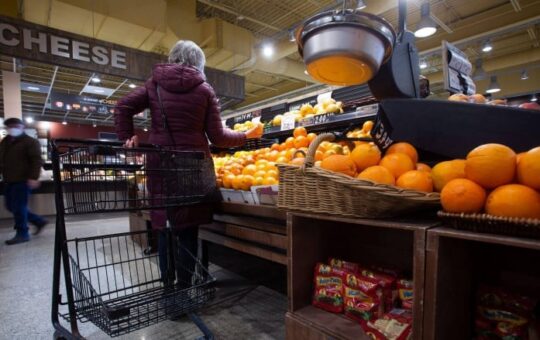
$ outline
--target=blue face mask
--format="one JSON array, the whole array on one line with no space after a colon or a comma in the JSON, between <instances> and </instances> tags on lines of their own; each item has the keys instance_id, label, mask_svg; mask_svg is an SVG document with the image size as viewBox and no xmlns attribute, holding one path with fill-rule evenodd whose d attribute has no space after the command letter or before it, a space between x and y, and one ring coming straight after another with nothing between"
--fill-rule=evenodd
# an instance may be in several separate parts
<instances>
[{"instance_id":1,"label":"blue face mask","mask_svg":"<svg viewBox=\"0 0 540 340\"><path fill-rule=\"evenodd\" d=\"M18 128L12 127L14 128L8 128L7 130L9 135L13 137L17 137L21 135L25 131L21 128L16 127Z\"/></svg>"}]
</instances>

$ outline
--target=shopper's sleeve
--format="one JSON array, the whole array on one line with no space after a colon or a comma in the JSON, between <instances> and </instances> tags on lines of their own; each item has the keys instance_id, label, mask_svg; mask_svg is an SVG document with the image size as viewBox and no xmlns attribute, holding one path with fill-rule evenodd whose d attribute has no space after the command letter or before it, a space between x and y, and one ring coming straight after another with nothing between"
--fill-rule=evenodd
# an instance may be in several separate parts
<instances>
[{"instance_id":1,"label":"shopper's sleeve","mask_svg":"<svg viewBox=\"0 0 540 340\"><path fill-rule=\"evenodd\" d=\"M209 94L207 106L207 110L205 124L205 131L208 138L212 144L221 147L234 147L243 145L246 140L246 135L242 132L235 132L223 126L220 114L220 107L216 96L212 88L208 85Z\"/></svg>"},{"instance_id":2,"label":"shopper's sleeve","mask_svg":"<svg viewBox=\"0 0 540 340\"><path fill-rule=\"evenodd\" d=\"M28 157L30 170L29 173L29 179L38 180L40 175L41 169L43 162L41 155L41 147L39 141L35 139L32 139L28 151Z\"/></svg>"},{"instance_id":3,"label":"shopper's sleeve","mask_svg":"<svg viewBox=\"0 0 540 340\"><path fill-rule=\"evenodd\" d=\"M123 141L129 139L134 135L133 116L141 112L145 109L149 107L149 101L146 86L141 86L124 97L119 100L115 108L115 112L114 116L116 132L118 136L119 140Z\"/></svg>"}]
</instances>

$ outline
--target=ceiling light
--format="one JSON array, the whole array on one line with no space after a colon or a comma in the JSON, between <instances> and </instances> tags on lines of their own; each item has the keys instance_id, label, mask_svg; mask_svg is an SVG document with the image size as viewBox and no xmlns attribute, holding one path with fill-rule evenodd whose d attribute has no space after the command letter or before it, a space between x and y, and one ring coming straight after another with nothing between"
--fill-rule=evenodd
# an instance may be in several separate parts
<instances>
[{"instance_id":1,"label":"ceiling light","mask_svg":"<svg viewBox=\"0 0 540 340\"><path fill-rule=\"evenodd\" d=\"M492 51L493 48L490 41L488 40L483 44L482 49L482 51L485 53L487 53L491 51Z\"/></svg>"},{"instance_id":2,"label":"ceiling light","mask_svg":"<svg viewBox=\"0 0 540 340\"><path fill-rule=\"evenodd\" d=\"M30 124L34 122L34 121L33 117L26 117L25 119L26 123Z\"/></svg>"},{"instance_id":3,"label":"ceiling light","mask_svg":"<svg viewBox=\"0 0 540 340\"><path fill-rule=\"evenodd\" d=\"M538 100L538 99L536 95L537 94L533 94L530 101L533 102L539 101Z\"/></svg>"},{"instance_id":4,"label":"ceiling light","mask_svg":"<svg viewBox=\"0 0 540 340\"><path fill-rule=\"evenodd\" d=\"M236 19L240 21L245 19L246 18L242 15L238 15Z\"/></svg>"},{"instance_id":5,"label":"ceiling light","mask_svg":"<svg viewBox=\"0 0 540 340\"><path fill-rule=\"evenodd\" d=\"M144 132L147 132L148 130L147 126L146 128L145 126L143 129Z\"/></svg>"},{"instance_id":6,"label":"ceiling light","mask_svg":"<svg viewBox=\"0 0 540 340\"><path fill-rule=\"evenodd\" d=\"M483 62L480 58L475 61L475 69L472 75L472 79L474 80L478 80L483 79L485 78L487 74L483 68Z\"/></svg>"},{"instance_id":7,"label":"ceiling light","mask_svg":"<svg viewBox=\"0 0 540 340\"><path fill-rule=\"evenodd\" d=\"M50 122L45 121L41 121L43 122L40 122L41 127L44 129L48 130L50 127Z\"/></svg>"},{"instance_id":8,"label":"ceiling light","mask_svg":"<svg viewBox=\"0 0 540 340\"><path fill-rule=\"evenodd\" d=\"M101 81L100 77L98 75L94 75L91 79L92 82L95 83L100 83Z\"/></svg>"},{"instance_id":9,"label":"ceiling light","mask_svg":"<svg viewBox=\"0 0 540 340\"><path fill-rule=\"evenodd\" d=\"M29 90L35 91L39 91L40 89L39 87L33 86L27 86L26 88Z\"/></svg>"},{"instance_id":10,"label":"ceiling light","mask_svg":"<svg viewBox=\"0 0 540 340\"><path fill-rule=\"evenodd\" d=\"M273 56L274 52L274 47L272 44L268 43L264 45L263 45L262 49L262 53L264 57L269 58Z\"/></svg>"},{"instance_id":11,"label":"ceiling light","mask_svg":"<svg viewBox=\"0 0 540 340\"><path fill-rule=\"evenodd\" d=\"M358 0L357 3L356 10L361 10L367 7L363 0Z\"/></svg>"},{"instance_id":12,"label":"ceiling light","mask_svg":"<svg viewBox=\"0 0 540 340\"><path fill-rule=\"evenodd\" d=\"M307 70L304 70L304 74L306 75L310 75L309 74Z\"/></svg>"},{"instance_id":13,"label":"ceiling light","mask_svg":"<svg viewBox=\"0 0 540 340\"><path fill-rule=\"evenodd\" d=\"M94 92L97 93L104 93L104 90L100 89L94 89Z\"/></svg>"},{"instance_id":14,"label":"ceiling light","mask_svg":"<svg viewBox=\"0 0 540 340\"><path fill-rule=\"evenodd\" d=\"M64 120L62 123L62 125L67 125L67 121Z\"/></svg>"},{"instance_id":15,"label":"ceiling light","mask_svg":"<svg viewBox=\"0 0 540 340\"><path fill-rule=\"evenodd\" d=\"M294 29L290 29L288 35L289 33L289 41L291 42L295 42L296 40L295 34L295 30Z\"/></svg>"},{"instance_id":16,"label":"ceiling light","mask_svg":"<svg viewBox=\"0 0 540 340\"><path fill-rule=\"evenodd\" d=\"M132 89L137 87L136 86L134 83L131 83L128 85L130 89L131 87Z\"/></svg>"},{"instance_id":17,"label":"ceiling light","mask_svg":"<svg viewBox=\"0 0 540 340\"><path fill-rule=\"evenodd\" d=\"M528 74L526 70L524 70L521 72L521 76L520 79L523 80L527 80L529 78Z\"/></svg>"},{"instance_id":18,"label":"ceiling light","mask_svg":"<svg viewBox=\"0 0 540 340\"><path fill-rule=\"evenodd\" d=\"M419 65L420 69L426 69L428 66L427 62L425 60L421 60Z\"/></svg>"},{"instance_id":19,"label":"ceiling light","mask_svg":"<svg viewBox=\"0 0 540 340\"><path fill-rule=\"evenodd\" d=\"M436 24L430 16L430 7L429 2L424 2L421 6L421 19L418 23L416 29L414 33L416 37L421 38L427 37L433 35L437 31Z\"/></svg>"},{"instance_id":20,"label":"ceiling light","mask_svg":"<svg viewBox=\"0 0 540 340\"><path fill-rule=\"evenodd\" d=\"M485 91L490 94L495 93L501 91L500 85L498 84L497 80L497 76L491 76L490 79L490 83L488 89Z\"/></svg>"},{"instance_id":21,"label":"ceiling light","mask_svg":"<svg viewBox=\"0 0 540 340\"><path fill-rule=\"evenodd\" d=\"M97 124L94 120L92 124L92 125L94 128L97 127Z\"/></svg>"}]
</instances>

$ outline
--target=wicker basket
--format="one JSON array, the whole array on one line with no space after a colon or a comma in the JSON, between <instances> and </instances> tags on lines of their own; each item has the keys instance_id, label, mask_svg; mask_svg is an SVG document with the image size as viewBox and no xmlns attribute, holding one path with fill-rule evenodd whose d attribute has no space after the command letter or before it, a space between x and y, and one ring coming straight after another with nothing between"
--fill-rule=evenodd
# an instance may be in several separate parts
<instances>
[{"instance_id":1,"label":"wicker basket","mask_svg":"<svg viewBox=\"0 0 540 340\"><path fill-rule=\"evenodd\" d=\"M513 236L540 239L540 219L513 218L505 217L500 217L487 214L478 214L450 213L439 211L438 216L446 222L451 227L457 229L483 233L499 234Z\"/></svg>"},{"instance_id":2,"label":"wicker basket","mask_svg":"<svg viewBox=\"0 0 540 340\"><path fill-rule=\"evenodd\" d=\"M357 179L341 174L325 170L314 166L314 155L320 143L324 141L335 141L335 134L327 133L318 136L310 145L305 163L302 167L282 164L278 164L279 176L278 207L289 210L338 215L348 217L371 218L385 218L440 207L440 197L438 193L426 193L398 188L393 186L377 184L370 181Z\"/></svg>"}]
</instances>

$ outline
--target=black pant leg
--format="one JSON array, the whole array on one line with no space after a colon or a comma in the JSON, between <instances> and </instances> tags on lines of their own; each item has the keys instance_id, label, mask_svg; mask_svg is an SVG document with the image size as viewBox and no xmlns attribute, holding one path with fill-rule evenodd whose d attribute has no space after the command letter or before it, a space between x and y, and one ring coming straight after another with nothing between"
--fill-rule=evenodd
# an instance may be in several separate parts
<instances>
[{"instance_id":1,"label":"black pant leg","mask_svg":"<svg viewBox=\"0 0 540 340\"><path fill-rule=\"evenodd\" d=\"M192 277L195 270L196 261L198 246L198 226L187 227L176 232L176 235L178 243L176 261L177 282L180 286L187 287L192 286Z\"/></svg>"}]
</instances>

